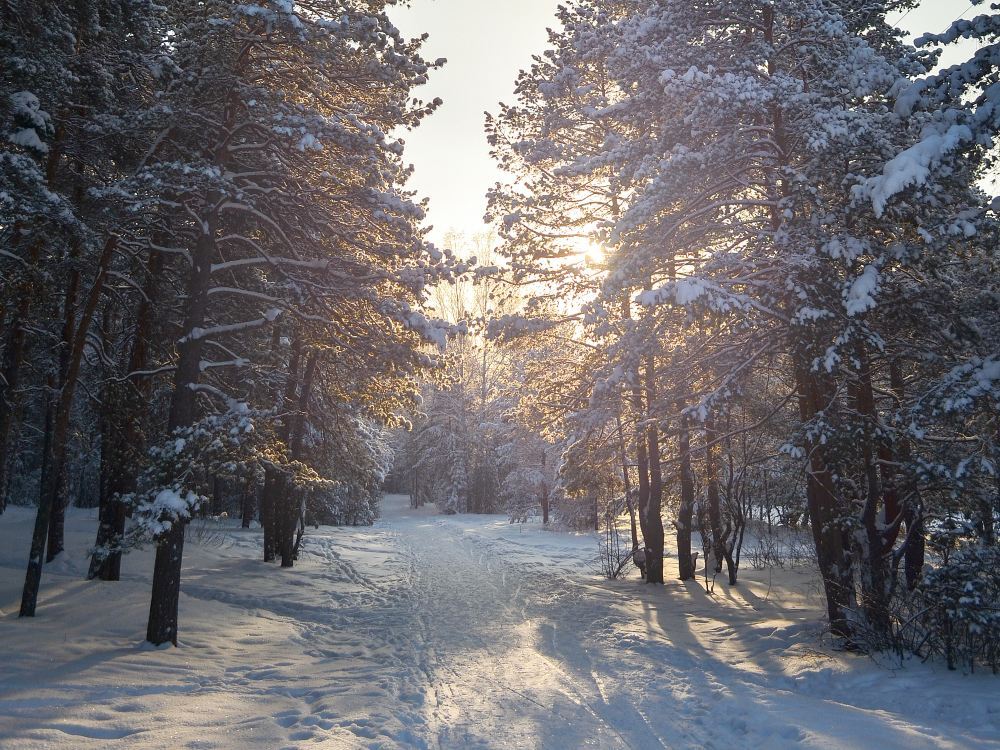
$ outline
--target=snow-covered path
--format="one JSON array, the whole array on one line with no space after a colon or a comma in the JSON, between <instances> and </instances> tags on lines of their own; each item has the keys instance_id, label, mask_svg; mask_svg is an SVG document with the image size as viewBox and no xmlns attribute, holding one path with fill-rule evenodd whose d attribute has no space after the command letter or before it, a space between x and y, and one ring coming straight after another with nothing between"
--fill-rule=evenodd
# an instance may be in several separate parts
<instances>
[{"instance_id":1,"label":"snow-covered path","mask_svg":"<svg viewBox=\"0 0 1000 750\"><path fill-rule=\"evenodd\" d=\"M385 525L396 533L410 563L411 578L405 590L394 597L396 618L392 624L392 638L404 660L413 653L417 668L409 674L402 695L421 708L419 721L430 746L464 748L589 746L610 748L631 746L616 727L624 717L607 717L599 678L575 668L585 666L586 654L575 648L571 664L558 650L557 638L561 633L546 614L551 609L557 618L569 599L564 577L548 578L544 570L512 562L479 537L465 533L467 529L398 507L387 508ZM577 625L586 629L593 610Z\"/></svg>"},{"instance_id":2,"label":"snow-covered path","mask_svg":"<svg viewBox=\"0 0 1000 750\"><path fill-rule=\"evenodd\" d=\"M441 517L430 508L410 510L406 498L389 496L376 528L310 530L304 559L290 572L258 563L259 534L226 527L201 529L186 551L179 649L154 650L141 642L150 567L148 552L129 557L121 584L95 584L80 580L94 520L81 511L70 515L69 555L46 571L39 617L32 623L16 619L16 598L29 513L13 508L0 522L0 748L120 748L616 748L945 748L1000 747L1000 685L993 676L964 676L917 664L893 671L856 656L829 653L821 641L813 580L807 573L745 573L745 581L731 590L719 584L713 597L695 583L646 587L634 580L609 583L594 574L595 538L512 526L500 517Z\"/></svg>"},{"instance_id":3,"label":"snow-covered path","mask_svg":"<svg viewBox=\"0 0 1000 750\"><path fill-rule=\"evenodd\" d=\"M720 584L717 603L697 584L669 583L663 590L644 592L637 603L635 581L611 584L595 579L582 561L596 550L580 546L560 549L558 535L537 533L521 544L515 529L469 526L467 519L450 520L411 511L397 502L386 507L385 527L397 535L411 563L412 577L408 595L394 599L402 606L404 655L419 643L420 671L404 692L425 695L419 722L430 747L533 748L598 747L602 748L887 747L957 747L1000 744L1000 706L981 699L960 709L992 719L993 727L962 738L958 727L939 724L960 717L924 708L899 715L920 691L921 675L897 675L859 663L845 675L825 653L808 651L816 644L815 626L803 607L761 603L747 586L734 600Z\"/></svg>"}]
</instances>

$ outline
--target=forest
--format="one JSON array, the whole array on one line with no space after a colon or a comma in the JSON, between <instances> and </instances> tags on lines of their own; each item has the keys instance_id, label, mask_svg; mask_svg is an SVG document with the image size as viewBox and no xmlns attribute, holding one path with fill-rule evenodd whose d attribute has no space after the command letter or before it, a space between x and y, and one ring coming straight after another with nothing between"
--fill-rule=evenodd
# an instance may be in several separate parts
<instances>
[{"instance_id":1,"label":"forest","mask_svg":"<svg viewBox=\"0 0 1000 750\"><path fill-rule=\"evenodd\" d=\"M816 572L828 634L841 650L914 655L965 670L1000 668L1000 199L993 198L1000 116L1000 14L995 6L911 41L891 20L920 4L914 0L572 0L559 7L544 50L512 82L512 97L486 116L484 137L504 178L490 190L483 232L432 239L426 222L429 200L408 187L407 134L432 125L442 101L420 93L446 60L424 58L425 37L407 38L392 24L389 0L33 0L0 0L0 525L13 507L31 509L34 526L19 540L25 573L17 615L32 618L46 597L47 566L63 554L69 509L94 509L86 577L95 588L128 577L132 552L152 550L146 642L177 645L186 537L196 519L222 519L261 531L257 577L295 566L319 526L366 527L378 522L383 491L408 494L414 509L433 504L442 515L504 514L507 523L597 534L603 576L628 579L634 598L661 584L713 576L737 588L746 565L777 566L781 533L804 540L803 558ZM942 67L941 52L970 41L972 52Z\"/></svg>"}]
</instances>

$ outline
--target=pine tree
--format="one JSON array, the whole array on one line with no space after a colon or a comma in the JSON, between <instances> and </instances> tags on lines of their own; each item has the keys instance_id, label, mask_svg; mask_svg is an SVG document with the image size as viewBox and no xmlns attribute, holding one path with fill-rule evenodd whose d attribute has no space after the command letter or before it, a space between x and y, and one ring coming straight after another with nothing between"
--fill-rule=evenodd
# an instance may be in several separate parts
<instances>
[{"instance_id":1,"label":"pine tree","mask_svg":"<svg viewBox=\"0 0 1000 750\"><path fill-rule=\"evenodd\" d=\"M805 493L833 631L849 635L848 612L858 601L866 628L883 633L901 559L912 578L921 565L927 503L945 499L921 490L942 447L920 442L929 427L928 396L912 393L911 384L947 391L940 378L990 377L990 363L968 325L979 304L961 293L955 279L990 262L981 238L988 226L973 180L984 161L981 143L964 162L944 160L973 130L963 114L934 114L917 106L920 92L947 90L948 71L907 88L907 81L927 72L935 57L906 46L884 18L907 3L870 2L861 14L854 3L631 3L579 3L561 11L565 30L553 34L553 50L518 85L525 107L505 110L500 120L515 133L504 138L504 164L522 165L522 185L493 198L508 201L507 229L513 263L567 295L571 289L545 251L545 215L595 195L594 176L613 175L616 202L593 221L608 247L608 270L595 299L583 307L592 337L607 346L616 367L594 378L595 394L623 389L633 415L638 492L647 537L657 503L658 454L666 444L677 446L682 529L690 529L692 430L702 432L708 515L720 565L733 539L724 522L720 456L740 433L794 422L782 450L807 465ZM774 372L783 389L757 425L720 431L748 401L756 378ZM598 106L573 106L596 90L585 77L599 67L611 96ZM938 41L989 30L984 20L949 31ZM976 355L963 369L948 369L962 350ZM666 425L675 425L676 444L657 434ZM588 137L600 128L609 136L598 146ZM490 123L494 143L503 128ZM926 335L926 319L941 336ZM893 112L893 96L906 91Z\"/></svg>"},{"instance_id":2,"label":"pine tree","mask_svg":"<svg viewBox=\"0 0 1000 750\"><path fill-rule=\"evenodd\" d=\"M146 28L149 9L142 4L126 5L93 1L67 7L45 2L19 9L8 3L3 10L2 52L8 74L4 80L9 149L4 151L3 181L16 192L4 194L16 213L0 220L5 230L12 233L8 258L21 263L14 289L26 294L17 307L5 349L7 388L0 416L0 462L5 486L12 406L28 346L26 325L55 341L56 356L47 359L37 347L33 364L49 368L46 437L42 453L40 496L20 614L34 615L43 554L51 561L61 550L71 416L83 357L106 282L119 253L116 222L122 203L94 192L121 170L128 153L113 147L93 149L95 144L108 145L116 117L131 93L127 82L140 61L141 44L134 36ZM47 275L36 273L45 265Z\"/></svg>"},{"instance_id":3,"label":"pine tree","mask_svg":"<svg viewBox=\"0 0 1000 750\"><path fill-rule=\"evenodd\" d=\"M171 243L191 250L181 254L187 266L186 292L178 311L181 322L168 420L168 434L195 424L201 411L220 394L232 398L269 398L280 410L287 407L299 412L276 434L281 444L274 456L294 463L300 458L302 411L309 404L311 383L297 380L299 371L277 381L256 363L253 353L267 350L266 341L300 340L305 360L315 366L320 355L312 341L347 358L369 357L369 368L393 364L405 379L429 362L417 346L422 336L437 340L444 334L414 309L427 279L451 271L440 254L430 259L415 223L423 214L399 189L406 174L399 157L401 146L387 134L397 126L416 125L434 107L410 102L410 88L423 82L432 66L417 55L416 44L405 42L386 19L380 3L316 2L298 12L284 3L232 4L217 1L195 11L185 3L168 6L168 24L178 31L162 64L161 95L147 114L148 128L157 134L144 165L132 181L144 209L165 216ZM158 539L148 639L155 643L175 641L184 520L189 508ZM294 499L275 509L287 563ZM281 408L279 394L293 395ZM232 378L232 369L244 370L242 377ZM211 351L229 359L208 358Z\"/></svg>"}]
</instances>

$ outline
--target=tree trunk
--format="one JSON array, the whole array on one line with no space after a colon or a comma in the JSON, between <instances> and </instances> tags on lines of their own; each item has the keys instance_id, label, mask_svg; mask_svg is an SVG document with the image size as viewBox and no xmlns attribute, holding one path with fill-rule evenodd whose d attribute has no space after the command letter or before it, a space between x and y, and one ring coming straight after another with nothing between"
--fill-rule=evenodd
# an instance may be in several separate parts
<instances>
[{"instance_id":1,"label":"tree trunk","mask_svg":"<svg viewBox=\"0 0 1000 750\"><path fill-rule=\"evenodd\" d=\"M24 360L28 342L26 328L34 293L30 280L22 284L17 291L17 306L9 327L6 344L3 351L2 372L0 379L0 515L6 508L9 490L9 477L11 428L16 410L21 369ZM33 270L37 264L41 245L37 243L32 248L30 262Z\"/></svg>"},{"instance_id":2,"label":"tree trunk","mask_svg":"<svg viewBox=\"0 0 1000 750\"><path fill-rule=\"evenodd\" d=\"M280 515L278 545L281 556L281 567L293 567L296 545L295 537L300 519L302 506L298 492L290 477L285 477L280 483L282 490L279 496L280 506L276 512ZM289 447L289 455L292 461L298 461L302 459L308 405L319 360L319 352L315 349L309 352L301 384L298 389L298 396L295 413L289 420L286 439Z\"/></svg>"},{"instance_id":3,"label":"tree trunk","mask_svg":"<svg viewBox=\"0 0 1000 750\"><path fill-rule=\"evenodd\" d=\"M631 481L628 464L627 453L621 416L617 416L617 424L619 440L619 458L622 470L623 491L626 507L630 517L631 549L634 556L639 547L636 512L633 502Z\"/></svg>"},{"instance_id":4,"label":"tree trunk","mask_svg":"<svg viewBox=\"0 0 1000 750\"><path fill-rule=\"evenodd\" d=\"M135 489L136 474L134 464L146 447L141 417L151 392L151 379L136 375L137 380L128 379L129 374L140 372L147 367L149 360L148 352L155 307L158 300L159 279L163 266L162 255L154 253L149 260L146 281L134 324L132 348L127 365L126 380L107 389L109 401L104 405L108 415L104 422L108 430L102 439L102 455L107 450L107 483L102 493L100 519L95 546L96 550L108 550L107 554L95 554L91 559L88 577L108 581L120 581L122 552L117 546L124 534L127 510L119 497Z\"/></svg>"},{"instance_id":5,"label":"tree trunk","mask_svg":"<svg viewBox=\"0 0 1000 750\"><path fill-rule=\"evenodd\" d=\"M863 343L856 344L856 353L860 367L855 388L855 404L862 421L862 437L860 446L866 482L866 491L861 518L864 534L854 561L859 568L863 608L870 627L878 634L887 634L890 627L887 602L889 570L886 544L880 524L880 510L888 513L888 508L881 507L884 502L881 479L876 458L875 431L878 421L873 389L870 359Z\"/></svg>"},{"instance_id":6,"label":"tree trunk","mask_svg":"<svg viewBox=\"0 0 1000 750\"><path fill-rule=\"evenodd\" d=\"M541 454L541 463L543 475L540 500L543 517L543 525L547 525L549 521L550 502L549 489L547 483L544 478L544 474L546 469L546 455L544 447Z\"/></svg>"},{"instance_id":7,"label":"tree trunk","mask_svg":"<svg viewBox=\"0 0 1000 750\"><path fill-rule=\"evenodd\" d=\"M841 502L835 491L833 478L826 460L825 447L821 442L810 442L806 447L809 460L807 471L807 504L820 572L823 583L831 631L837 636L850 637L847 613L853 587L849 560L845 551ZM800 415L803 423L808 422L827 406L830 394L819 376L800 363L796 371Z\"/></svg>"},{"instance_id":8,"label":"tree trunk","mask_svg":"<svg viewBox=\"0 0 1000 750\"><path fill-rule=\"evenodd\" d=\"M104 405L100 412L99 425L101 448L98 514L99 522L94 550L91 555L87 577L90 581L103 572L102 580L117 580L120 576L120 563L113 572L108 563L112 541L113 516L111 510L113 477L117 469L117 458L113 447L116 440L114 415L119 406L114 403L116 399L114 385L105 377L101 398ZM107 352L110 343L108 337L111 325L111 305L105 307L102 337L102 344Z\"/></svg>"},{"instance_id":9,"label":"tree trunk","mask_svg":"<svg viewBox=\"0 0 1000 750\"><path fill-rule=\"evenodd\" d=\"M906 533L903 551L904 575L908 589L913 589L919 582L923 574L925 551L925 536L922 499L916 480L910 471L899 485L903 493L903 519L906 526ZM890 364L890 385L898 410L905 404L905 380L898 360L892 360ZM900 462L905 466L911 461L910 441L904 435L899 440L897 447Z\"/></svg>"},{"instance_id":10,"label":"tree trunk","mask_svg":"<svg viewBox=\"0 0 1000 750\"><path fill-rule=\"evenodd\" d=\"M637 481L637 508L640 528L643 538L644 552L648 560L649 532L647 525L647 510L650 494L650 479L646 432L643 424L645 413L642 392L642 383L640 369L637 364L630 374L633 383L629 393L635 422L634 431L634 447L636 455ZM623 320L631 320L631 297L626 293L621 298Z\"/></svg>"},{"instance_id":11,"label":"tree trunk","mask_svg":"<svg viewBox=\"0 0 1000 750\"><path fill-rule=\"evenodd\" d=\"M278 483L280 490L278 497L279 501L276 513L277 520L276 527L277 546L280 557L280 567L285 568L292 568L294 563L294 541L298 518L297 509L297 492L290 477L286 476L281 476Z\"/></svg>"},{"instance_id":12,"label":"tree trunk","mask_svg":"<svg viewBox=\"0 0 1000 750\"><path fill-rule=\"evenodd\" d=\"M705 424L707 497L709 519L712 538L712 547L716 562L716 573L720 572L724 561L725 562L730 585L737 585L737 572L734 560L727 543L729 530L723 530L719 473L719 436L716 428L714 415L710 414Z\"/></svg>"},{"instance_id":13,"label":"tree trunk","mask_svg":"<svg viewBox=\"0 0 1000 750\"><path fill-rule=\"evenodd\" d=\"M75 263L80 251L75 245L70 254L71 269L64 298L64 319L59 352L58 386L60 390L65 387L68 374L76 320L76 307L80 281L80 273ZM60 467L60 476L56 476L57 490L52 503L51 514L48 531L46 562L52 562L64 549L66 494L66 478L64 460L59 460L53 464ZM65 452L67 446L52 444L55 450Z\"/></svg>"},{"instance_id":14,"label":"tree trunk","mask_svg":"<svg viewBox=\"0 0 1000 750\"><path fill-rule=\"evenodd\" d=\"M255 488L248 480L243 482L242 493L241 520L241 527L245 529L249 529L254 516L255 508Z\"/></svg>"},{"instance_id":15,"label":"tree trunk","mask_svg":"<svg viewBox=\"0 0 1000 750\"><path fill-rule=\"evenodd\" d=\"M93 282L74 332L65 378L59 393L54 416L48 467L42 478L42 489L37 510L19 616L34 616L41 577L42 565L51 513L60 491L60 481L65 469L65 449L68 440L72 402L85 346L88 331L99 302L107 272L117 244L117 237L111 237L106 241L99 261L97 274Z\"/></svg>"},{"instance_id":16,"label":"tree trunk","mask_svg":"<svg viewBox=\"0 0 1000 750\"><path fill-rule=\"evenodd\" d=\"M285 547L287 503L291 502L287 495L288 486L280 469L275 466L266 469L261 501L261 524L264 530L263 547L264 562L269 562L274 560L278 554L282 554L282 563L285 567ZM296 429L296 416L292 411L297 405L297 395L299 391L298 374L302 353L302 342L300 337L296 336L292 343L288 369L283 392L279 390L277 408L279 413L283 407L288 412L283 418L283 429L278 434L291 453L292 436ZM277 349L279 335L276 328L272 348Z\"/></svg>"},{"instance_id":17,"label":"tree trunk","mask_svg":"<svg viewBox=\"0 0 1000 750\"><path fill-rule=\"evenodd\" d=\"M694 481L690 450L690 418L686 415L682 415L680 433L678 438L679 450L680 491L681 495L676 526L677 530L677 547L679 574L680 580L694 580L696 573L692 558L692 540L693 514L695 498ZM678 403L678 413L683 413L683 403Z\"/></svg>"},{"instance_id":18,"label":"tree trunk","mask_svg":"<svg viewBox=\"0 0 1000 750\"><path fill-rule=\"evenodd\" d=\"M987 500L986 505L985 514L989 521L988 529L984 529L987 533L984 534L984 543L990 545L997 545L997 536L994 521L994 517L996 513L1000 512L1000 472L994 474L994 489L992 500ZM1000 446L1000 427L999 425L994 433L993 446L993 453L996 454L997 450L997 446Z\"/></svg>"},{"instance_id":19,"label":"tree trunk","mask_svg":"<svg viewBox=\"0 0 1000 750\"><path fill-rule=\"evenodd\" d=\"M638 492L637 490L637 502L640 528L643 538L643 548L648 550L648 535L646 509L649 503L650 489L650 481L646 434L643 426L644 416L643 400L640 387L638 383L638 372L635 372L636 384L632 391L631 399L634 413L635 424L634 435L634 446L636 457Z\"/></svg>"},{"instance_id":20,"label":"tree trunk","mask_svg":"<svg viewBox=\"0 0 1000 750\"><path fill-rule=\"evenodd\" d=\"M278 473L276 469L269 467L265 470L265 476L260 499L260 521L263 531L263 558L266 563L274 560L276 555L276 548L275 529L276 519L275 515L276 497L278 490Z\"/></svg>"},{"instance_id":21,"label":"tree trunk","mask_svg":"<svg viewBox=\"0 0 1000 750\"><path fill-rule=\"evenodd\" d=\"M299 505L298 521L293 548L293 559L298 560L300 551L306 528L307 518L307 497L303 491Z\"/></svg>"},{"instance_id":22,"label":"tree trunk","mask_svg":"<svg viewBox=\"0 0 1000 750\"><path fill-rule=\"evenodd\" d=\"M169 530L157 540L149 616L146 640L156 645L167 643L177 644L177 633L179 598L185 529L185 523L174 523Z\"/></svg>"},{"instance_id":23,"label":"tree trunk","mask_svg":"<svg viewBox=\"0 0 1000 750\"><path fill-rule=\"evenodd\" d=\"M65 522L65 512L68 502L67 491L67 470L65 459L58 462L51 462L49 466L58 467L59 474L55 477L56 483L55 494L53 499L47 533L46 556L46 563L51 562L64 550ZM51 449L65 453L68 447L68 434L58 443L53 443ZM56 417L53 412L53 424Z\"/></svg>"},{"instance_id":24,"label":"tree trunk","mask_svg":"<svg viewBox=\"0 0 1000 750\"><path fill-rule=\"evenodd\" d=\"M191 387L199 382L203 338L188 335L195 329L204 326L208 307L208 293L211 277L211 264L215 256L216 217L212 216L207 222L193 253L191 274L188 281L186 314L173 386L168 425L169 432L191 425L195 421L196 391ZM157 542L147 633L147 640L155 645L169 642L177 645L179 591L183 554L185 521L179 519Z\"/></svg>"},{"instance_id":25,"label":"tree trunk","mask_svg":"<svg viewBox=\"0 0 1000 750\"><path fill-rule=\"evenodd\" d=\"M649 469L649 497L646 509L646 528L648 533L645 537L647 552L647 583L664 583L663 566L665 536L661 513L662 505L662 473L659 443L659 430L653 417L656 395L656 370L653 358L648 356L646 365L647 417L646 435Z\"/></svg>"},{"instance_id":26,"label":"tree trunk","mask_svg":"<svg viewBox=\"0 0 1000 750\"><path fill-rule=\"evenodd\" d=\"M848 637L850 632L846 614L852 590L851 570L845 552L841 502L837 496L824 445L807 441L806 449L809 460L807 471L807 503L820 571L823 581L831 630L836 635ZM792 355L797 359L794 365L801 420L806 423L825 407L830 395L820 376L810 370L807 340L799 340L793 347ZM771 202L771 230L778 233L783 223L779 200L791 196L788 174L783 174L787 154L791 152L780 101L775 100L768 107L774 140L781 158L774 163L773 182L768 191ZM764 6L763 11L763 34L765 42L771 50L778 50L774 33L775 13L773 6ZM768 75L773 76L778 72L777 52L767 60Z\"/></svg>"},{"instance_id":27,"label":"tree trunk","mask_svg":"<svg viewBox=\"0 0 1000 750\"><path fill-rule=\"evenodd\" d=\"M19 386L20 372L26 348L26 334L23 327L24 321L19 317L12 322L7 342L3 354L3 376L0 380L0 514L6 509L9 492L9 469L10 461L9 448L13 419L16 409L17 390ZM27 308L27 300L21 302L22 307Z\"/></svg>"},{"instance_id":28,"label":"tree trunk","mask_svg":"<svg viewBox=\"0 0 1000 750\"><path fill-rule=\"evenodd\" d=\"M211 505L211 516L219 516L223 512L224 506L224 487L222 477L215 475L213 482L213 489Z\"/></svg>"}]
</instances>

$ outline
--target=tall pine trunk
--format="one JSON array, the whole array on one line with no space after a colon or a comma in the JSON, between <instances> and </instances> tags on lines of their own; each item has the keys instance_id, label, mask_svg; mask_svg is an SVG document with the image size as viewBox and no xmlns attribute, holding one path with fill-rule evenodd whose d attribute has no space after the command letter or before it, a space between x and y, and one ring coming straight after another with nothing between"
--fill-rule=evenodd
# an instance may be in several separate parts
<instances>
[{"instance_id":1,"label":"tall pine trunk","mask_svg":"<svg viewBox=\"0 0 1000 750\"><path fill-rule=\"evenodd\" d=\"M622 470L622 476L624 500L630 519L631 548L633 557L639 548L639 544L636 513L633 501L633 493L631 479L629 471L628 458L621 416L617 416L617 424L619 440L619 458Z\"/></svg>"},{"instance_id":2,"label":"tall pine trunk","mask_svg":"<svg viewBox=\"0 0 1000 750\"><path fill-rule=\"evenodd\" d=\"M52 509L59 496L61 479L64 474L66 447L68 440L72 402L82 360L88 332L99 302L108 270L117 244L117 237L111 237L105 243L98 265L98 270L74 330L67 366L66 376L59 392L53 417L52 432L48 455L48 467L42 478L42 487L34 527L19 616L34 616L42 572L42 564Z\"/></svg>"},{"instance_id":3,"label":"tall pine trunk","mask_svg":"<svg viewBox=\"0 0 1000 750\"><path fill-rule=\"evenodd\" d=\"M818 563L823 584L831 630L837 636L850 637L850 629L847 616L853 587L850 563L844 543L843 516L844 509L834 487L834 480L826 458L826 446L818 441L808 441L806 447L809 458L807 469L807 503ZM803 423L807 423L828 406L830 394L820 375L809 370L807 365L800 364L796 369L796 375L800 415Z\"/></svg>"},{"instance_id":4,"label":"tall pine trunk","mask_svg":"<svg viewBox=\"0 0 1000 750\"><path fill-rule=\"evenodd\" d=\"M646 510L646 532L645 536L647 551L647 583L664 583L663 568L665 534L661 515L663 490L659 438L659 430L653 415L656 408L656 371L654 359L650 355L646 362L647 422L646 431L647 451L649 466L649 494Z\"/></svg>"},{"instance_id":5,"label":"tall pine trunk","mask_svg":"<svg viewBox=\"0 0 1000 750\"><path fill-rule=\"evenodd\" d=\"M307 362L298 393L297 409L291 420L289 435L289 454L292 461L302 460L308 406L319 361L319 351L311 350L307 358ZM284 506L282 510L283 520L281 525L282 537L280 541L281 567L292 567L295 559L296 544L295 535L302 519L302 504L297 490L290 478L286 478L282 499Z\"/></svg>"},{"instance_id":6,"label":"tall pine trunk","mask_svg":"<svg viewBox=\"0 0 1000 750\"><path fill-rule=\"evenodd\" d=\"M256 508L255 495L255 485L248 479L243 479L237 484L240 490L241 502L241 527L244 529L249 529L255 513Z\"/></svg>"},{"instance_id":7,"label":"tall pine trunk","mask_svg":"<svg viewBox=\"0 0 1000 750\"><path fill-rule=\"evenodd\" d=\"M638 382L638 370L633 374L636 379L636 384L632 389L631 399L634 415L635 424L634 433L634 448L636 456L637 478L637 509L641 533L643 538L643 548L646 559L645 565L648 566L649 544L649 535L647 514L650 492L650 481L646 434L643 425L644 409L641 388ZM646 569L642 571L645 578Z\"/></svg>"},{"instance_id":8,"label":"tall pine trunk","mask_svg":"<svg viewBox=\"0 0 1000 750\"><path fill-rule=\"evenodd\" d=\"M693 580L696 574L692 556L692 541L693 513L695 500L694 477L691 459L690 442L690 418L683 411L684 403L678 403L677 407L680 418L680 432L678 437L680 485L680 502L676 524L677 536L677 548L679 575L680 580Z\"/></svg>"},{"instance_id":9,"label":"tall pine trunk","mask_svg":"<svg viewBox=\"0 0 1000 750\"><path fill-rule=\"evenodd\" d=\"M926 541L925 536L922 499L916 479L912 476L912 471L908 470L906 476L897 480L898 491L901 495L903 521L906 527L906 533L901 552L904 566L904 577L908 588L912 589L918 584L923 574ZM890 386L897 409L901 410L905 401L905 380L900 362L894 359L890 363ZM899 462L906 467L912 459L910 443L904 432L899 438L896 446Z\"/></svg>"},{"instance_id":10,"label":"tall pine trunk","mask_svg":"<svg viewBox=\"0 0 1000 750\"><path fill-rule=\"evenodd\" d=\"M105 475L101 496L98 528L95 549L107 552L92 554L88 575L89 579L116 581L120 579L122 552L117 546L124 534L127 510L120 497L135 489L136 470L133 463L146 447L140 418L151 393L151 381L138 373L147 367L149 360L149 341L155 309L158 300L159 278L163 268L162 254L154 253L148 262L146 282L133 326L133 341L124 381L105 389L111 403L105 403L104 432L102 439L102 462L107 459L102 471Z\"/></svg>"},{"instance_id":11,"label":"tall pine trunk","mask_svg":"<svg viewBox=\"0 0 1000 750\"><path fill-rule=\"evenodd\" d=\"M834 485L834 479L826 457L826 448L821 442L807 440L806 449L808 457L806 491L808 511L823 585L831 631L834 635L850 637L847 611L851 600L853 581L844 542L843 509ZM822 376L810 370L811 358L808 353L810 341L806 338L793 343L791 349L801 421L805 424L827 407L831 395ZM768 191L771 202L771 228L776 234L784 224L778 201L790 197L791 190L787 174L782 173L791 150L780 100L768 105L770 123L780 156L774 165L773 182ZM770 49L776 50L774 7L765 6L762 12L764 39ZM779 70L775 52L767 61L768 76L775 76Z\"/></svg>"},{"instance_id":12,"label":"tall pine trunk","mask_svg":"<svg viewBox=\"0 0 1000 750\"><path fill-rule=\"evenodd\" d=\"M60 391L65 387L67 380L76 321L76 308L80 279L80 273L75 263L78 255L78 248L74 248L70 256L71 269L64 298L64 318L58 362L58 387ZM48 531L46 562L51 562L64 550L66 494L66 467L63 459L58 459L51 464L60 473L55 478L57 489L52 505ZM53 443L53 450L65 452L66 446ZM51 403L55 410L57 398Z\"/></svg>"},{"instance_id":13,"label":"tall pine trunk","mask_svg":"<svg viewBox=\"0 0 1000 750\"><path fill-rule=\"evenodd\" d=\"M196 329L203 326L206 320L211 276L211 265L215 255L216 218L213 214L205 224L192 257L192 267L188 283L183 334L179 347L179 355L174 379L168 424L169 432L191 425L195 420L196 392L193 386L199 382L203 338L189 335ZM147 640L156 645L170 642L177 646L178 614L180 583L183 554L185 522L180 518L157 541L147 633Z\"/></svg>"},{"instance_id":14,"label":"tall pine trunk","mask_svg":"<svg viewBox=\"0 0 1000 750\"><path fill-rule=\"evenodd\" d=\"M643 552L646 559L644 566L648 566L649 544L649 531L647 525L647 510L650 494L650 479L647 440L644 424L645 409L643 401L641 373L637 363L629 372L632 383L629 393L634 422L633 441L636 458L637 480L637 491L636 502L640 528L643 539ZM631 320L631 302L628 294L624 294L621 299L623 320ZM646 567L642 571L644 579L646 576Z\"/></svg>"},{"instance_id":15,"label":"tall pine trunk","mask_svg":"<svg viewBox=\"0 0 1000 750\"><path fill-rule=\"evenodd\" d=\"M34 287L29 279L19 286L17 292L17 303L13 317L8 327L7 340L3 350L2 373L0 380L0 514L6 509L9 491L9 479L11 428L14 420L20 382L21 368L24 361L28 342L26 328L34 294ZM40 251L40 243L35 243L32 247L30 260L32 272L37 264Z\"/></svg>"},{"instance_id":16,"label":"tall pine trunk","mask_svg":"<svg viewBox=\"0 0 1000 750\"><path fill-rule=\"evenodd\" d=\"M279 481L278 470L268 466L265 470L264 482L261 491L259 515L263 533L263 561L268 562L274 561L276 554L276 519L275 514L276 500L279 490Z\"/></svg>"},{"instance_id":17,"label":"tall pine trunk","mask_svg":"<svg viewBox=\"0 0 1000 750\"><path fill-rule=\"evenodd\" d=\"M550 504L550 493L547 483L544 478L546 467L546 452L543 446L541 454L542 480L540 501L543 517L543 525L549 524Z\"/></svg>"},{"instance_id":18,"label":"tall pine trunk","mask_svg":"<svg viewBox=\"0 0 1000 750\"><path fill-rule=\"evenodd\" d=\"M735 562L729 550L728 539L729 530L723 528L719 474L720 470L719 454L720 450L718 432L716 428L714 414L710 414L705 424L707 501L710 526L712 538L712 548L716 561L716 572L720 572L723 562L725 562L730 585L737 585L737 572Z\"/></svg>"},{"instance_id":19,"label":"tall pine trunk","mask_svg":"<svg viewBox=\"0 0 1000 750\"><path fill-rule=\"evenodd\" d=\"M286 548L286 537L293 533L289 526L287 516L291 498L287 497L291 486L285 479L283 472L276 465L265 469L265 479L262 491L260 516L263 529L263 555L265 563L272 561L281 553L283 566L287 566L284 560L289 559L285 554ZM279 436L291 452L292 435L295 429L295 415L290 413L297 405L297 395L299 391L298 375L302 354L302 342L300 337L296 336L292 343L287 374L283 391L279 391L277 408L279 412L283 409L290 411L284 418L284 428ZM272 350L277 351L280 336L276 326L272 342Z\"/></svg>"},{"instance_id":20,"label":"tall pine trunk","mask_svg":"<svg viewBox=\"0 0 1000 750\"><path fill-rule=\"evenodd\" d=\"M854 557L859 570L863 609L869 625L876 633L887 634L889 629L888 602L889 559L886 553L888 548L881 523L885 511L882 479L878 468L875 432L878 422L872 379L870 358L864 345L859 342L855 348L858 362L860 366L854 390L855 405L862 422L862 437L860 446L865 477L866 490L861 518L864 533L856 538L859 548Z\"/></svg>"},{"instance_id":21,"label":"tall pine trunk","mask_svg":"<svg viewBox=\"0 0 1000 750\"><path fill-rule=\"evenodd\" d=\"M25 321L20 309L11 324L6 345L3 352L2 373L0 380L0 514L6 509L9 491L9 466L11 461L9 447L16 406L17 392L20 382L20 373L25 353L27 336L24 329ZM19 304L19 308L23 308L26 316L29 303L27 295Z\"/></svg>"},{"instance_id":22,"label":"tall pine trunk","mask_svg":"<svg viewBox=\"0 0 1000 750\"><path fill-rule=\"evenodd\" d=\"M295 536L298 525L299 515L299 498L298 491L289 475L283 475L281 479L280 507L277 514L280 520L277 526L279 531L278 538L278 551L280 555L280 567L285 568L290 568L294 566L295 552Z\"/></svg>"}]
</instances>

